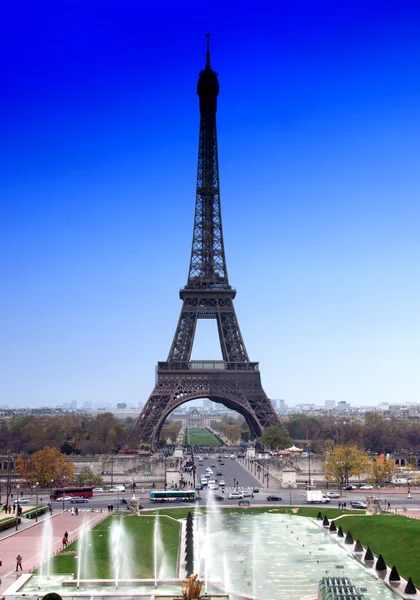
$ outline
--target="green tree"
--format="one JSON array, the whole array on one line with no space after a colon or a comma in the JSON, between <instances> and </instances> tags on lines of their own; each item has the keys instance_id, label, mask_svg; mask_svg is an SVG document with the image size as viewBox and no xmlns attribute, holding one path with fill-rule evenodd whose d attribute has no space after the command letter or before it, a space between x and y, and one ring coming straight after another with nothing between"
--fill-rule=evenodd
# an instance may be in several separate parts
<instances>
[{"instance_id":1,"label":"green tree","mask_svg":"<svg viewBox=\"0 0 420 600\"><path fill-rule=\"evenodd\" d=\"M350 476L359 476L366 470L368 462L368 458L366 454L359 449L356 445L350 444L339 444L341 445L331 446L326 450L324 467L326 475L325 479L330 482L335 482L341 486L349 481Z\"/></svg>"},{"instance_id":2,"label":"green tree","mask_svg":"<svg viewBox=\"0 0 420 600\"><path fill-rule=\"evenodd\" d=\"M263 434L259 439L266 449L273 451L277 449L283 449L292 445L292 440L287 430L281 427L275 426L265 427Z\"/></svg>"},{"instance_id":3,"label":"green tree","mask_svg":"<svg viewBox=\"0 0 420 600\"><path fill-rule=\"evenodd\" d=\"M96 487L100 487L104 486L104 481L102 476L94 474L92 470L89 466L86 466L81 469L80 473L77 474L74 479L75 485L80 486L87 486L91 485Z\"/></svg>"}]
</instances>

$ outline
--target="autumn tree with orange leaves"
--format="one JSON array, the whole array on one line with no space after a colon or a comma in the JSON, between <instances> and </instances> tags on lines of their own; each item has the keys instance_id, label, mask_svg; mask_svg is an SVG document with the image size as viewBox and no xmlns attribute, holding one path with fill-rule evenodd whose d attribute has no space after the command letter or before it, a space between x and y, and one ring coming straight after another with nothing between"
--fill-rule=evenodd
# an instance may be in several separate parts
<instances>
[{"instance_id":1,"label":"autumn tree with orange leaves","mask_svg":"<svg viewBox=\"0 0 420 600\"><path fill-rule=\"evenodd\" d=\"M18 457L15 463L15 470L30 484L39 483L40 487L49 487L53 485L60 486L70 482L74 479L75 470L73 465L67 455L61 453L57 448L45 446L45 447L28 458Z\"/></svg>"}]
</instances>

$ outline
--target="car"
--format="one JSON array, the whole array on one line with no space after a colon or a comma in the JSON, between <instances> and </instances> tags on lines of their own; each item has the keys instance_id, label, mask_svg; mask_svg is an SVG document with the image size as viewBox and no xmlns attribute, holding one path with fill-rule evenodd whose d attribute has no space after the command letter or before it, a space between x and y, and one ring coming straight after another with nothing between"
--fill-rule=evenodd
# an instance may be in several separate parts
<instances>
[{"instance_id":1,"label":"car","mask_svg":"<svg viewBox=\"0 0 420 600\"><path fill-rule=\"evenodd\" d=\"M254 487L252 491L253 491L254 495L256 493L260 493L258 492L260 491L258 487Z\"/></svg>"},{"instance_id":2,"label":"car","mask_svg":"<svg viewBox=\"0 0 420 600\"><path fill-rule=\"evenodd\" d=\"M207 472L205 476L207 478L208 478L212 477L213 473L211 472Z\"/></svg>"},{"instance_id":3,"label":"car","mask_svg":"<svg viewBox=\"0 0 420 600\"><path fill-rule=\"evenodd\" d=\"M224 500L224 496L217 494L215 494L214 497L215 500L218 501L222 501Z\"/></svg>"},{"instance_id":4,"label":"car","mask_svg":"<svg viewBox=\"0 0 420 600\"><path fill-rule=\"evenodd\" d=\"M366 509L366 503L361 501L351 501L350 503L352 507L353 508L362 509Z\"/></svg>"},{"instance_id":5,"label":"car","mask_svg":"<svg viewBox=\"0 0 420 600\"><path fill-rule=\"evenodd\" d=\"M274 495L268 495L267 497L267 501L281 501L282 499L281 497Z\"/></svg>"},{"instance_id":6,"label":"car","mask_svg":"<svg viewBox=\"0 0 420 600\"><path fill-rule=\"evenodd\" d=\"M223 476L223 473L221 471L217 471L216 474L216 476Z\"/></svg>"},{"instance_id":7,"label":"car","mask_svg":"<svg viewBox=\"0 0 420 600\"><path fill-rule=\"evenodd\" d=\"M216 468L216 464L211 464L211 468Z\"/></svg>"},{"instance_id":8,"label":"car","mask_svg":"<svg viewBox=\"0 0 420 600\"><path fill-rule=\"evenodd\" d=\"M98 488L94 488L93 491L92 489L93 493L103 493L104 491L104 489L100 487L96 487Z\"/></svg>"},{"instance_id":9,"label":"car","mask_svg":"<svg viewBox=\"0 0 420 600\"><path fill-rule=\"evenodd\" d=\"M31 501L27 498L21 498L19 499L14 501L14 504L29 504L30 502Z\"/></svg>"},{"instance_id":10,"label":"car","mask_svg":"<svg viewBox=\"0 0 420 600\"><path fill-rule=\"evenodd\" d=\"M204 487L203 483L198 483L200 484L196 484L195 489L198 490L202 490Z\"/></svg>"},{"instance_id":11,"label":"car","mask_svg":"<svg viewBox=\"0 0 420 600\"><path fill-rule=\"evenodd\" d=\"M215 490L219 489L219 487L216 483L212 483L208 485L208 489L211 490Z\"/></svg>"},{"instance_id":12,"label":"car","mask_svg":"<svg viewBox=\"0 0 420 600\"><path fill-rule=\"evenodd\" d=\"M340 493L332 491L328 492L325 494L330 498L338 498L340 497Z\"/></svg>"},{"instance_id":13,"label":"car","mask_svg":"<svg viewBox=\"0 0 420 600\"><path fill-rule=\"evenodd\" d=\"M250 506L250 502L247 500L240 500L238 503L239 506Z\"/></svg>"},{"instance_id":14,"label":"car","mask_svg":"<svg viewBox=\"0 0 420 600\"><path fill-rule=\"evenodd\" d=\"M242 499L243 497L243 496L242 492L232 492L230 493L229 494L229 499Z\"/></svg>"},{"instance_id":15,"label":"car","mask_svg":"<svg viewBox=\"0 0 420 600\"><path fill-rule=\"evenodd\" d=\"M224 465L224 462L222 461L221 460L219 464L221 465Z\"/></svg>"},{"instance_id":16,"label":"car","mask_svg":"<svg viewBox=\"0 0 420 600\"><path fill-rule=\"evenodd\" d=\"M66 496L62 497L63 496L56 498L57 503L58 502L62 502L70 501L74 498L70 496Z\"/></svg>"},{"instance_id":17,"label":"car","mask_svg":"<svg viewBox=\"0 0 420 600\"><path fill-rule=\"evenodd\" d=\"M231 456L230 454L230 457L233 461L236 457L233 453Z\"/></svg>"},{"instance_id":18,"label":"car","mask_svg":"<svg viewBox=\"0 0 420 600\"><path fill-rule=\"evenodd\" d=\"M224 480L222 478L219 482L220 487L225 487L225 485L226 485Z\"/></svg>"},{"instance_id":19,"label":"car","mask_svg":"<svg viewBox=\"0 0 420 600\"><path fill-rule=\"evenodd\" d=\"M363 490L372 490L373 488L373 486L369 484L368 484L361 486L360 489Z\"/></svg>"},{"instance_id":20,"label":"car","mask_svg":"<svg viewBox=\"0 0 420 600\"><path fill-rule=\"evenodd\" d=\"M69 501L73 504L80 503L86 503L89 501L86 498L82 497L74 497Z\"/></svg>"},{"instance_id":21,"label":"car","mask_svg":"<svg viewBox=\"0 0 420 600\"><path fill-rule=\"evenodd\" d=\"M353 485L347 484L349 485L345 485L341 488L344 490L353 490L357 489L355 485Z\"/></svg>"},{"instance_id":22,"label":"car","mask_svg":"<svg viewBox=\"0 0 420 600\"><path fill-rule=\"evenodd\" d=\"M243 498L248 497L253 497L253 492L249 490L244 490L242 493Z\"/></svg>"}]
</instances>

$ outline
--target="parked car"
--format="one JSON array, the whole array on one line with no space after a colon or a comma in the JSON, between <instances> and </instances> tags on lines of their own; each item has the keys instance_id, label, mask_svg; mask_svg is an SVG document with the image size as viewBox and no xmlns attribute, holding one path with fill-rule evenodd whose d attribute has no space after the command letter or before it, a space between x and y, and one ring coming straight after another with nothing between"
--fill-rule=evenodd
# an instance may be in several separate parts
<instances>
[{"instance_id":1,"label":"parked car","mask_svg":"<svg viewBox=\"0 0 420 600\"><path fill-rule=\"evenodd\" d=\"M74 497L69 501L73 504L80 503L86 503L89 501L85 498L81 497Z\"/></svg>"},{"instance_id":2,"label":"parked car","mask_svg":"<svg viewBox=\"0 0 420 600\"><path fill-rule=\"evenodd\" d=\"M373 488L373 486L369 484L366 484L362 486L361 485L360 489L365 490L372 490Z\"/></svg>"},{"instance_id":3,"label":"parked car","mask_svg":"<svg viewBox=\"0 0 420 600\"><path fill-rule=\"evenodd\" d=\"M353 490L357 489L355 485L353 485L347 484L349 485L345 485L341 488L344 490Z\"/></svg>"},{"instance_id":4,"label":"parked car","mask_svg":"<svg viewBox=\"0 0 420 600\"><path fill-rule=\"evenodd\" d=\"M274 495L268 495L266 499L268 500L266 501L281 501L282 499L281 497Z\"/></svg>"},{"instance_id":5,"label":"parked car","mask_svg":"<svg viewBox=\"0 0 420 600\"><path fill-rule=\"evenodd\" d=\"M243 497L243 496L242 492L232 492L230 493L229 494L229 499L242 499Z\"/></svg>"},{"instance_id":6,"label":"parked car","mask_svg":"<svg viewBox=\"0 0 420 600\"><path fill-rule=\"evenodd\" d=\"M362 509L366 509L366 503L361 501L351 501L350 503L352 507L353 508Z\"/></svg>"},{"instance_id":7,"label":"parked car","mask_svg":"<svg viewBox=\"0 0 420 600\"><path fill-rule=\"evenodd\" d=\"M327 492L326 495L330 498L338 498L340 497L340 493L339 492L331 491L329 492Z\"/></svg>"},{"instance_id":8,"label":"parked car","mask_svg":"<svg viewBox=\"0 0 420 600\"><path fill-rule=\"evenodd\" d=\"M104 489L100 487L95 488L93 489L93 493L103 493L104 491Z\"/></svg>"}]
</instances>

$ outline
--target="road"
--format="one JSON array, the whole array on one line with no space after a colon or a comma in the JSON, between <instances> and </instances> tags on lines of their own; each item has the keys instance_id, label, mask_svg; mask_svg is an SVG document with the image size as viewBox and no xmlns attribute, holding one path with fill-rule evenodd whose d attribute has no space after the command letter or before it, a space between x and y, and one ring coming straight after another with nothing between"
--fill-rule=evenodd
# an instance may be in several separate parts
<instances>
[{"instance_id":1,"label":"road","mask_svg":"<svg viewBox=\"0 0 420 600\"><path fill-rule=\"evenodd\" d=\"M237 459L223 458L223 464L219 464L217 460L217 454L213 453L200 464L197 456L195 457L196 473L196 482L200 482L200 475L205 474L207 466L211 467L215 475L219 467L223 475L214 477L218 480L224 479L226 485L224 495L221 489L217 490L217 494L226 497L220 504L227 505L238 505L238 499L228 500L228 494L234 490L234 480L240 491L258 488L259 492L254 494L254 498L248 498L251 504L268 504L291 505L295 506L306 505L306 492L302 488L277 490L261 488L261 483L242 466ZM381 490L380 495L384 509L389 500L392 509L413 508L420 508L420 494L412 492L412 498L408 500L406 490L388 489L390 490ZM125 504L121 504L121 498L128 499L132 497L132 491L127 491L123 493L111 493L97 494L85 504L78 504L79 509L94 508L107 510L108 504L113 504L114 508L125 507ZM369 491L357 490L347 491L343 490L340 498L330 500L329 507L337 507L339 503L346 502L349 509L351 500L366 500L366 495L378 495L376 490ZM150 508L157 505L149 500L149 491L136 488L136 494L144 508ZM208 490L204 489L199 492L202 499L200 503L204 505L207 501ZM282 498L281 502L267 502L267 495L276 495ZM183 474L191 489L193 486L193 479L192 474ZM56 501L54 505L61 509L62 503ZM67 503L65 507L69 508L74 505Z\"/></svg>"}]
</instances>

